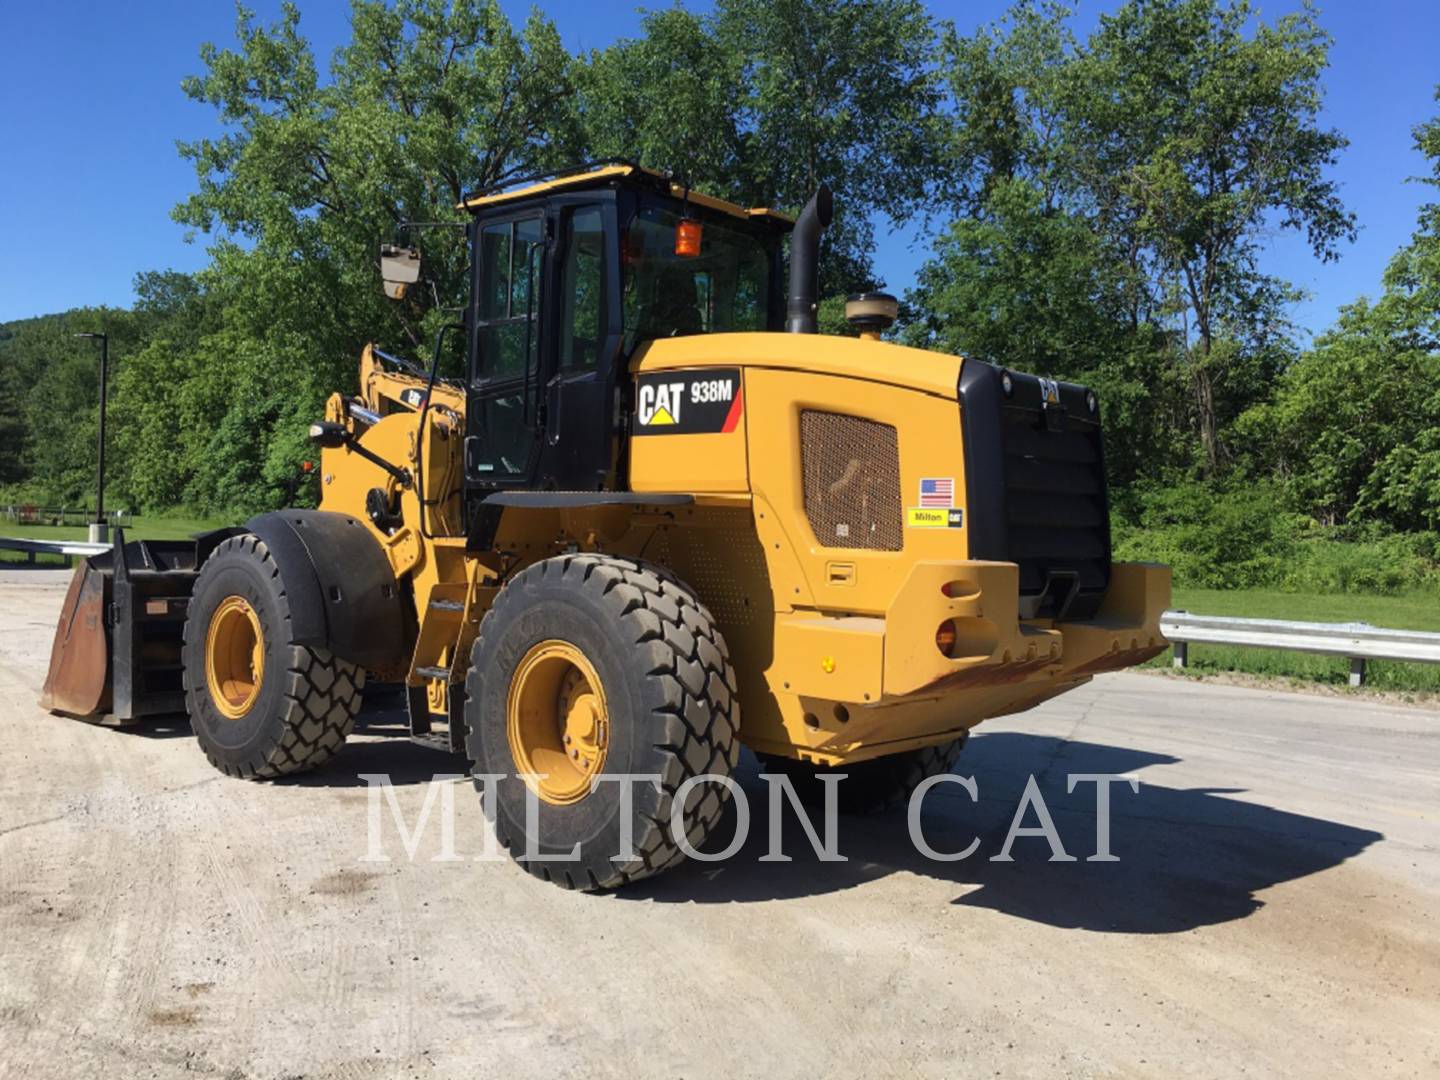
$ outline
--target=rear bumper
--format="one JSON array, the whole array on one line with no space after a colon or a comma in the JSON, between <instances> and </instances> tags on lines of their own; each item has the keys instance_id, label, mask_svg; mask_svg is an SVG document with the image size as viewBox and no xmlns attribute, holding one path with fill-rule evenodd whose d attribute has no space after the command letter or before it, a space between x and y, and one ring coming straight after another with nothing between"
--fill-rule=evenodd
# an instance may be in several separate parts
<instances>
[{"instance_id":1,"label":"rear bumper","mask_svg":"<svg viewBox=\"0 0 1440 1080\"><path fill-rule=\"evenodd\" d=\"M919 562L883 617L798 615L781 618L775 638L775 673L784 673L784 686L771 684L778 693L796 699L807 720L803 734L787 723L802 755L829 762L854 761L944 740L989 717L1023 710L1088 680L1094 674L1131 667L1161 653L1167 646L1158 623L1170 603L1171 575L1166 565L1113 563L1106 595L1093 615L1077 621L1022 620L1019 611L1018 567L1011 562ZM954 623L957 642L950 657L936 647L936 630L947 621Z\"/></svg>"},{"instance_id":2,"label":"rear bumper","mask_svg":"<svg viewBox=\"0 0 1440 1080\"><path fill-rule=\"evenodd\" d=\"M886 617L888 630L884 674L885 696L895 698L965 687L1036 679L1064 681L1139 664L1163 651L1167 645L1158 625L1170 603L1171 578L1168 566L1134 563L1113 564L1106 594L1092 617L1076 621L1021 620L1018 608L1017 572L1014 563L971 563L919 566ZM935 646L936 629L948 618L957 627L954 656L945 658Z\"/></svg>"}]
</instances>

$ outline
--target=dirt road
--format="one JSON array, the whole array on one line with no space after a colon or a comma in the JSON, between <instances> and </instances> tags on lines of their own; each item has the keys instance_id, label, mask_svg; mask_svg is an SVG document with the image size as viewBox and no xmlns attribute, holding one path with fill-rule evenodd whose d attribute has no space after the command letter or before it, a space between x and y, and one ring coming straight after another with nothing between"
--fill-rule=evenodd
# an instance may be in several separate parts
<instances>
[{"instance_id":1,"label":"dirt road","mask_svg":"<svg viewBox=\"0 0 1440 1080\"><path fill-rule=\"evenodd\" d=\"M977 781L979 804L952 783L931 794L923 820L930 845L953 852L980 837L977 855L958 863L927 862L908 843L905 815L841 823L842 864L818 862L798 827L786 827L788 863L764 863L765 787L746 766L755 827L743 851L727 864L690 866L622 896L583 896L541 884L510 863L481 862L484 821L469 785L454 783L457 862L439 862L441 797L412 862L386 810L381 834L390 862L366 862L370 793L360 774L388 772L412 827L435 773L461 773L465 764L405 742L393 699L368 706L362 729L332 767L294 783L252 784L223 779L209 767L182 726L121 732L49 716L35 706L65 579L52 571L2 571L0 584L0 1076L225 1076L788 1076L1437 1075L1440 1062L1440 713L1127 675L1104 678L1034 712L982 725L956 771ZM1034 773L1074 863L1050 863L1044 838L1016 840L1013 862L994 862L1029 774ZM1067 774L1137 773L1141 791L1112 788L1114 863L1095 862L1095 785L1066 794Z\"/></svg>"}]
</instances>

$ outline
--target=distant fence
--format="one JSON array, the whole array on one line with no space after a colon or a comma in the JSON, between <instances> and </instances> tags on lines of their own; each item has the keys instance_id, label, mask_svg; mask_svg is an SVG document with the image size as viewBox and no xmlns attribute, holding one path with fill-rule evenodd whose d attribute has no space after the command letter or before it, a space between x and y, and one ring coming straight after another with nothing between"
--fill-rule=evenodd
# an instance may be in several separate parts
<instances>
[{"instance_id":1,"label":"distant fence","mask_svg":"<svg viewBox=\"0 0 1440 1080\"><path fill-rule=\"evenodd\" d=\"M61 507L50 507L26 504L0 505L0 521L7 521L19 524L57 526L85 526L95 522L95 511L81 506ZM106 510L104 520L111 526L129 526L134 519L128 509Z\"/></svg>"},{"instance_id":2,"label":"distant fence","mask_svg":"<svg viewBox=\"0 0 1440 1080\"><path fill-rule=\"evenodd\" d=\"M1174 666L1183 669L1188 661L1188 644L1197 643L1278 649L1347 657L1350 662L1350 686L1360 686L1364 683L1367 660L1376 659L1440 664L1440 633L1379 628L1363 623L1320 623L1199 615L1178 611L1166 611L1161 620L1161 632L1173 644Z\"/></svg>"}]
</instances>

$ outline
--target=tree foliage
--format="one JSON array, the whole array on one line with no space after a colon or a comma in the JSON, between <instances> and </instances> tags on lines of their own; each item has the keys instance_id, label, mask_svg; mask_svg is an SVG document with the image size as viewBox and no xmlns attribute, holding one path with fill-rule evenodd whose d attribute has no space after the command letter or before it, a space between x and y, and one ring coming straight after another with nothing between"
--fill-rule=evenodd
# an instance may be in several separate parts
<instances>
[{"instance_id":1,"label":"tree foliage","mask_svg":"<svg viewBox=\"0 0 1440 1080\"><path fill-rule=\"evenodd\" d=\"M1021 3L1007 22L969 37L946 34L944 65L954 105L949 194L958 212L911 298L911 340L960 351L974 351L1096 381L1112 393L1111 413L1140 437L1127 444L1134 454L1115 464L1122 480L1160 462L1186 466L1186 450L1211 475L1221 468L1227 428L1294 354L1284 311L1295 291L1259 266L1265 232L1272 227L1302 230L1319 258L1333 258L1354 227L1327 172L1346 139L1318 123L1328 42L1309 6L1267 24L1244 0L1130 0L1081 41L1069 30L1069 11L1057 5ZM1166 438L1175 429L1191 438Z\"/></svg>"},{"instance_id":2,"label":"tree foliage","mask_svg":"<svg viewBox=\"0 0 1440 1080\"><path fill-rule=\"evenodd\" d=\"M387 302L381 292L376 253L379 242L396 238L403 222L456 221L455 207L465 193L553 164L571 122L569 57L553 24L537 14L517 30L493 1L359 0L352 4L352 34L323 80L293 4L285 4L278 24L261 28L243 8L238 15L236 49L202 48L203 73L185 80L185 93L217 110L228 131L222 137L181 144L181 153L196 166L197 191L176 210L176 219L209 236L213 262L198 281L213 319L196 341L157 341L132 363L138 386L169 364L182 375L136 404L134 496L148 506L179 499L208 510L248 510L273 505L294 487L295 468L308 451L302 435L328 393L353 386L358 352L368 340L404 352L421 351L449 305L463 298L466 260L458 230L434 229L406 236L421 243L440 306L417 299L401 307ZM141 463L154 458L167 415L187 419L180 468L167 475Z\"/></svg>"},{"instance_id":3,"label":"tree foliage","mask_svg":"<svg viewBox=\"0 0 1440 1080\"><path fill-rule=\"evenodd\" d=\"M1328 522L1375 521L1400 529L1440 530L1440 202L1422 206L1416 232L1388 265L1382 295L1374 302L1362 299L1344 309L1337 324L1285 373L1273 401L1258 403L1242 421L1241 430L1257 450L1255 466L1273 469L1285 478L1292 505L1319 520ZM1431 171L1421 182L1440 187L1440 120L1432 120L1415 128L1415 148L1426 157Z\"/></svg>"},{"instance_id":4,"label":"tree foliage","mask_svg":"<svg viewBox=\"0 0 1440 1080\"><path fill-rule=\"evenodd\" d=\"M843 294L873 283L876 229L914 219L932 226L931 252L903 306L903 340L1093 384L1103 400L1112 491L1122 551L1177 559L1191 579L1271 581L1312 546L1308 521L1390 543L1373 530L1436 530L1440 506L1440 201L1422 207L1413 238L1390 262L1379 297L1347 305L1332 328L1302 350L1287 315L1297 292L1265 266L1266 239L1275 229L1299 232L1319 260L1335 259L1355 229L1330 172L1346 140L1322 121L1322 81L1330 43L1309 3L1273 17L1242 0L1126 0L1084 28L1065 6L1022 0L1001 24L965 34L935 20L919 0L719 0L705 12L674 6L645 12L638 35L577 56L541 13L515 25L495 0L352 0L350 38L329 58L316 57L292 3L268 26L239 8L233 43L205 46L182 92L215 111L222 133L179 144L196 184L174 215L211 254L199 274L141 273L133 311L84 309L0 326L0 487L8 496L74 504L92 497L98 392L96 346L72 335L102 329L112 335L111 498L141 510L176 506L236 517L293 500L308 424L330 391L350 389L364 342L415 355L463 297L467 255L455 229L413 230L436 288L393 305L381 296L375 249L409 222L460 221L455 205L465 193L587 158L630 157L740 203L797 210L822 180L837 191L837 217L822 257L822 325L841 331ZM1414 129L1429 185L1440 184L1440 118ZM1326 556L1317 580L1369 581L1352 564ZM1414 531L1395 550L1423 563Z\"/></svg>"},{"instance_id":5,"label":"tree foliage","mask_svg":"<svg viewBox=\"0 0 1440 1080\"><path fill-rule=\"evenodd\" d=\"M596 52L577 71L581 128L594 155L632 158L674 170L679 177L741 203L798 211L823 181L840 193L835 222L827 233L823 280L834 291L861 287L873 278L874 218L905 221L921 209L938 176L937 140L941 88L935 69L936 27L920 0L720 0L708 16L675 7L646 14L642 36Z\"/></svg>"}]
</instances>

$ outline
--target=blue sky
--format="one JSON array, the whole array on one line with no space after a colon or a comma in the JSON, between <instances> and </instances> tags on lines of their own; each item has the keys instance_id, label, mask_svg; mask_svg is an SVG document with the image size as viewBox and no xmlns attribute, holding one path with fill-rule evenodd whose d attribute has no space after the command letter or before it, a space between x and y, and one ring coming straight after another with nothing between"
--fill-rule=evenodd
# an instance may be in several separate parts
<instances>
[{"instance_id":1,"label":"blue sky","mask_svg":"<svg viewBox=\"0 0 1440 1080\"><path fill-rule=\"evenodd\" d=\"M176 153L175 142L216 133L213 111L188 101L178 87L183 76L197 71L200 42L233 43L234 8L219 0L152 0L123 4L61 0L1 3L0 126L0 235L12 251L0 280L0 321L83 305L129 305L134 272L143 269L195 270L206 263L203 239L191 244L168 214L194 187L193 171ZM1321 21L1336 40L1327 77L1327 120L1350 136L1351 144L1334 174L1361 227L1360 239L1345 249L1339 264L1320 265L1292 233L1271 239L1265 266L1314 294L1294 311L1299 325L1319 332L1332 321L1338 306L1377 288L1385 263L1414 227L1416 209L1434 190L1404 180L1423 171L1423 160L1412 150L1411 127L1440 110L1432 96L1440 75L1440 3L1426 0L1321 3ZM598 47L639 30L638 8L631 3L546 0L538 5L555 20L571 49ZM348 35L345 0L300 0L303 30L323 59ZM877 264L892 291L904 291L924 256L924 238L913 233L882 234ZM967 31L1000 15L1009 4L995 0L931 4L934 13ZM1081 1L1077 29L1085 32L1105 5ZM263 20L275 18L280 0L250 0ZM523 18L529 3L504 0L512 18ZM1297 5L1261 3L1270 18Z\"/></svg>"}]
</instances>

